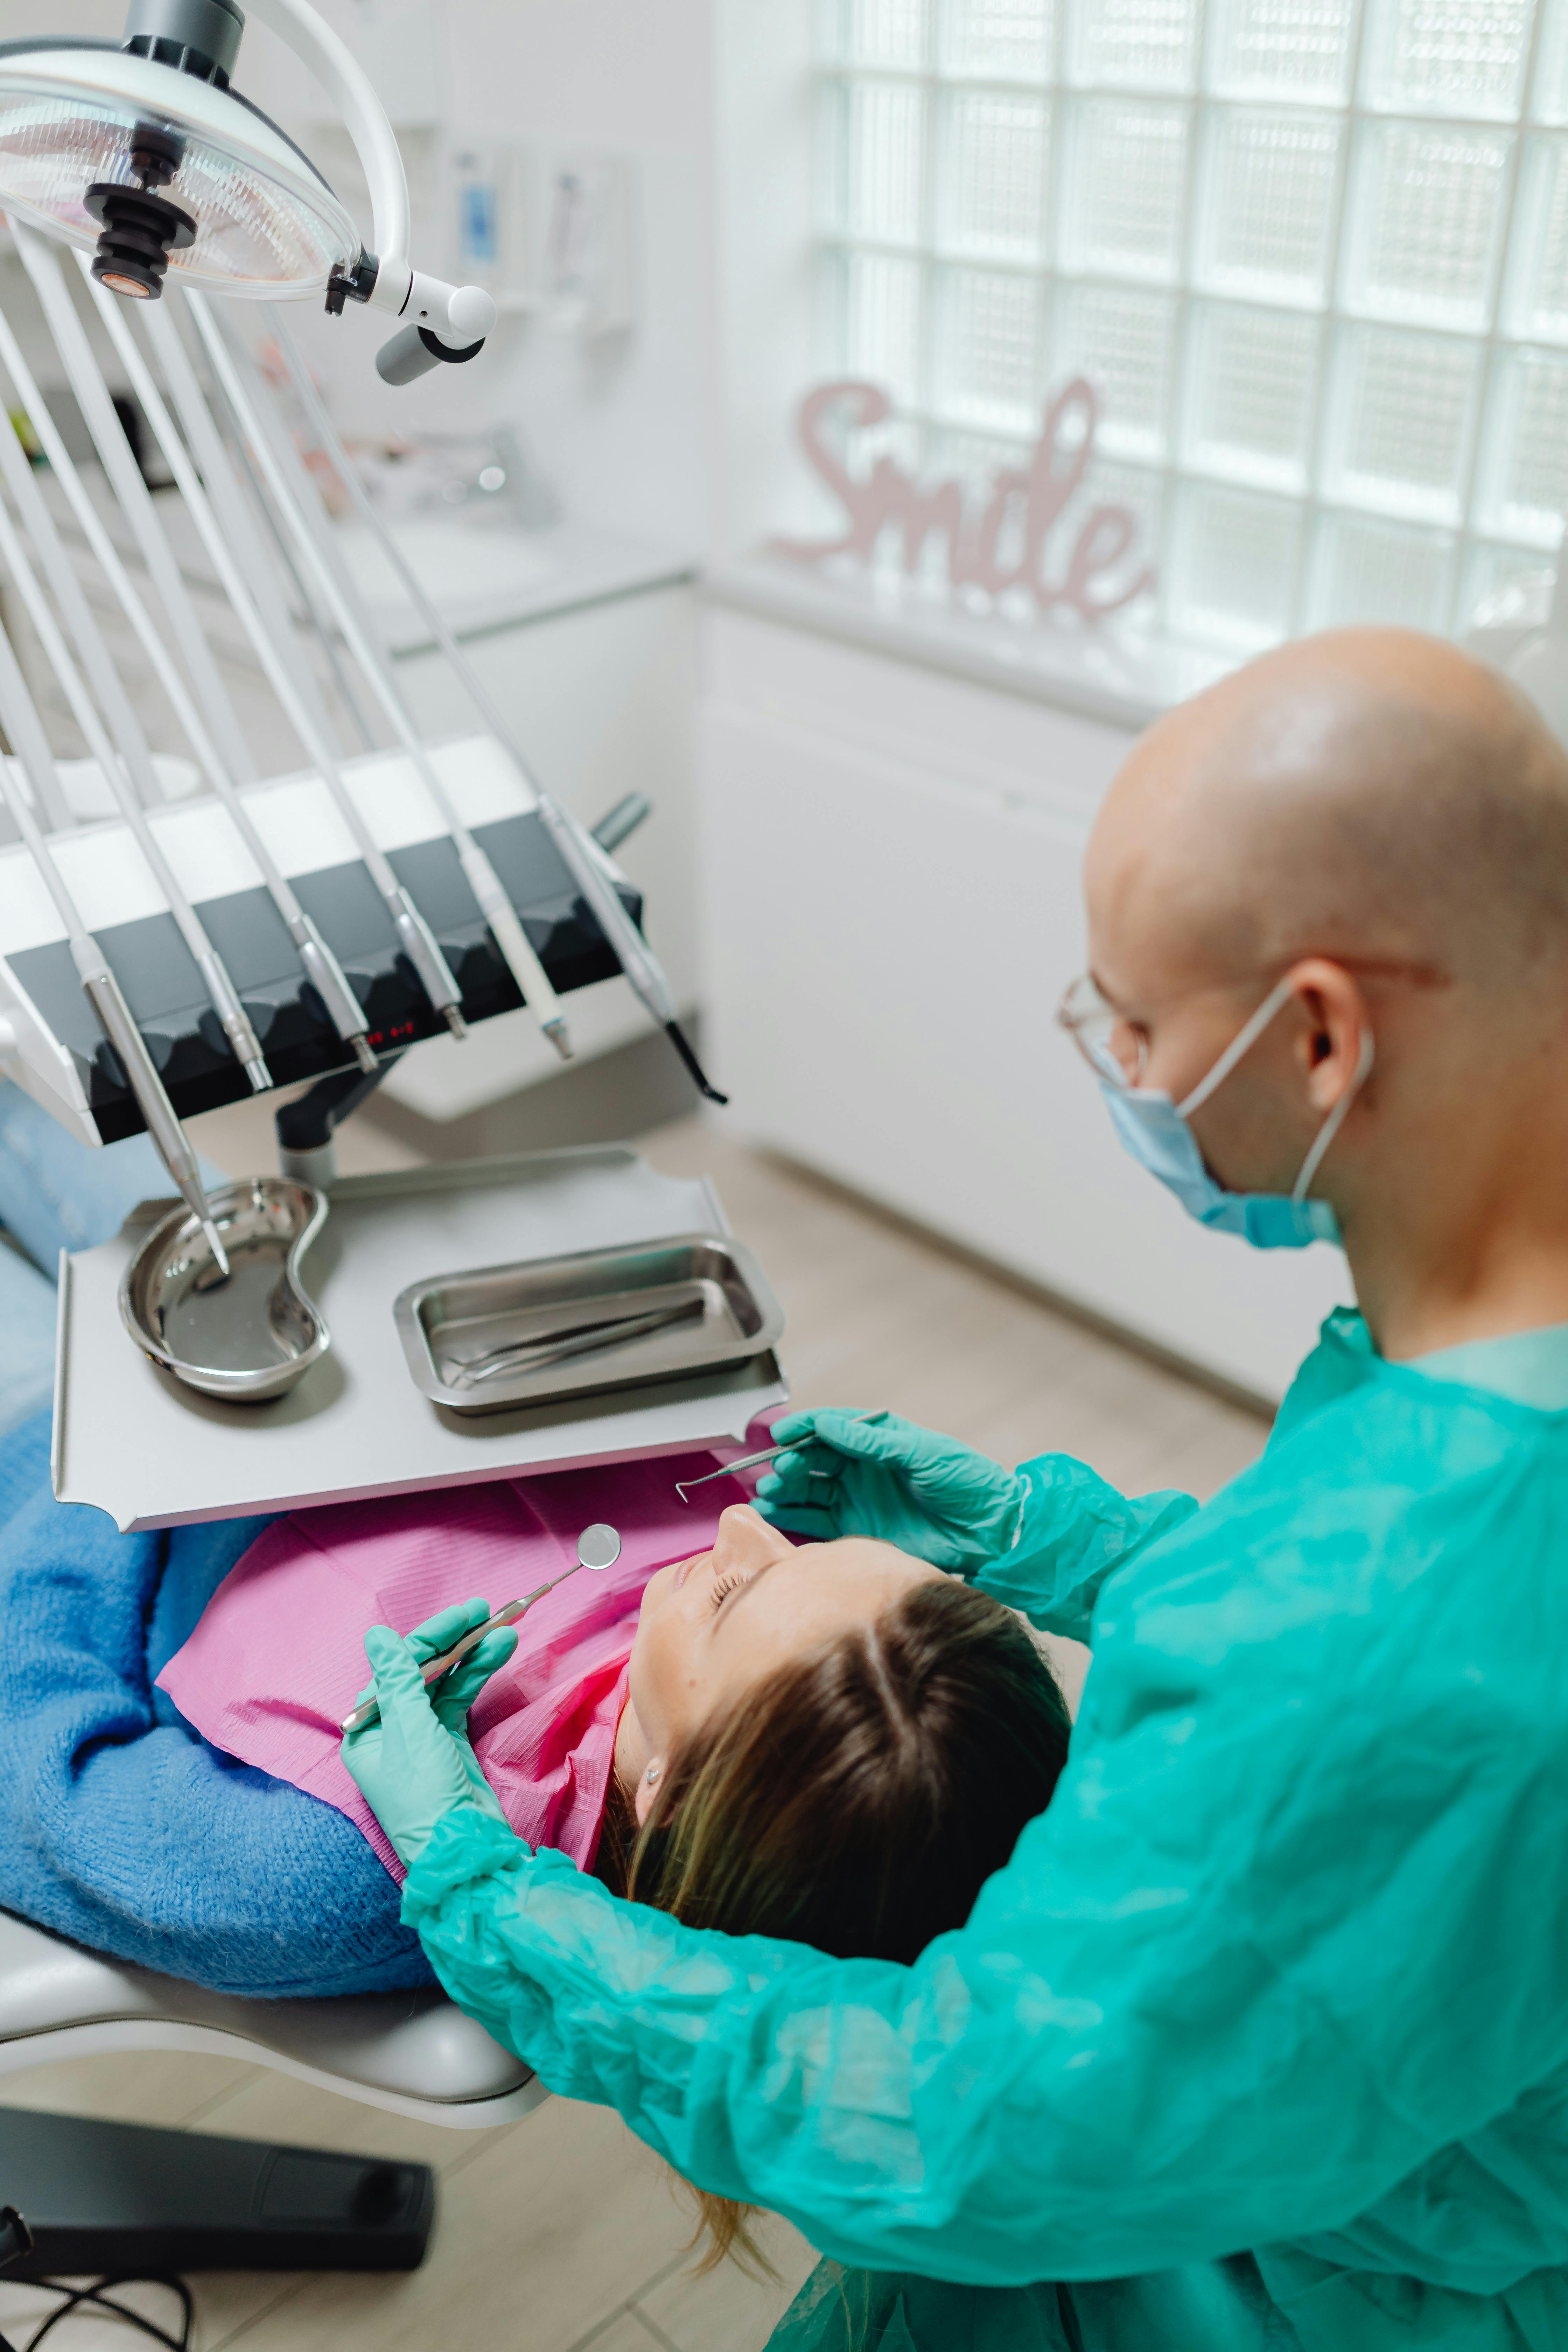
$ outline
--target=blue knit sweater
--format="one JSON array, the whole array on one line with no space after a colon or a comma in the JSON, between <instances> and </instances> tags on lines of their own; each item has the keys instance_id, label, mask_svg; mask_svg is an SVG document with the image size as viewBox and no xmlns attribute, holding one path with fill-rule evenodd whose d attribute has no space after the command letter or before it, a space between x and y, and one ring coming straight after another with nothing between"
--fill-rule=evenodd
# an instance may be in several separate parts
<instances>
[{"instance_id":1,"label":"blue knit sweater","mask_svg":"<svg viewBox=\"0 0 1568 2352\"><path fill-rule=\"evenodd\" d=\"M152 1680L190 1632L214 1589L267 1522L254 1519L123 1536L100 1510L54 1501L48 1475L49 1417L46 1412L0 1440L0 1904L97 1950L236 1994L267 1998L333 1995L426 1985L434 1979L416 1937L400 1924L398 1890L354 1825L328 1805L208 1746L185 1724Z\"/></svg>"}]
</instances>

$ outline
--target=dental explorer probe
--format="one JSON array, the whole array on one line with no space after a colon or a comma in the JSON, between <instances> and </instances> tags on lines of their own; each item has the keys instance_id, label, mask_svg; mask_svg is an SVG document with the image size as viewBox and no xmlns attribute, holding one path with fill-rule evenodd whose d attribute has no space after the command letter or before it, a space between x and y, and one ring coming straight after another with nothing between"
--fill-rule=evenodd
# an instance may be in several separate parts
<instances>
[{"instance_id":1,"label":"dental explorer probe","mask_svg":"<svg viewBox=\"0 0 1568 2352\"><path fill-rule=\"evenodd\" d=\"M136 1097L150 1136L175 1185L201 1225L216 1263L226 1279L230 1265L203 1188L198 1163L102 949L85 923L8 761L0 759L0 793L65 929L83 989ZM0 720L40 806L43 803L42 779L53 769L53 756L7 634L0 627Z\"/></svg>"},{"instance_id":2,"label":"dental explorer probe","mask_svg":"<svg viewBox=\"0 0 1568 2352\"><path fill-rule=\"evenodd\" d=\"M631 987L655 1023L665 1030L700 1093L721 1105L729 1098L711 1086L679 1025L663 968L629 918L595 846L584 838L569 814L536 779L514 735L358 478L335 435L326 449L354 502L486 727L502 745L521 778L534 794L538 812Z\"/></svg>"},{"instance_id":3,"label":"dental explorer probe","mask_svg":"<svg viewBox=\"0 0 1568 2352\"><path fill-rule=\"evenodd\" d=\"M258 1037L221 957L150 831L125 777L126 773L154 805L162 798L147 742L16 433L6 420L0 427L0 472L44 570L87 670L98 680L97 699L107 718L121 756L104 757L105 730L95 724L89 740L122 815L138 838L197 968L221 1030L255 1093L266 1090L272 1083ZM5 320L0 318L0 355L30 417L37 415L39 445L74 507L79 496L102 529ZM8 555L7 562L47 650L50 642L36 608L43 604L30 564ZM85 735L90 732L70 688L70 663L58 673ZM124 592L136 601L127 581Z\"/></svg>"},{"instance_id":4,"label":"dental explorer probe","mask_svg":"<svg viewBox=\"0 0 1568 2352\"><path fill-rule=\"evenodd\" d=\"M606 1523L595 1523L582 1532L578 1539L578 1558L572 1568L522 1598L507 1604L447 1651L424 1664L420 1674L427 1689L438 1682L491 1632L517 1622L531 1605L569 1579L580 1566L601 1572L615 1565L622 1549L619 1533ZM342 1722L339 1728L346 1735L379 1718L379 1701L373 1696L355 1706Z\"/></svg>"},{"instance_id":5,"label":"dental explorer probe","mask_svg":"<svg viewBox=\"0 0 1568 2352\"><path fill-rule=\"evenodd\" d=\"M571 1058L573 1050L561 1001L484 849L470 835L421 745L416 751L421 774L457 846L461 866L503 958L520 991L545 1034L563 1058ZM269 315L292 383L308 419L362 520L374 509L278 307L268 305ZM383 669L378 661L374 677L355 646L361 667L374 688Z\"/></svg>"},{"instance_id":6,"label":"dental explorer probe","mask_svg":"<svg viewBox=\"0 0 1568 2352\"><path fill-rule=\"evenodd\" d=\"M689 1490L738 1472L765 1465L787 1454L801 1451L813 1443L813 1435L809 1433L788 1442L776 1444L723 1465L720 1468L689 1480L676 1483L676 1493L682 1505L686 1502ZM868 1422L881 1418L882 1408L849 1415L852 1421Z\"/></svg>"},{"instance_id":7,"label":"dental explorer probe","mask_svg":"<svg viewBox=\"0 0 1568 2352\"><path fill-rule=\"evenodd\" d=\"M460 1010L461 992L434 935L373 835L343 779L336 755L305 713L296 696L286 706L291 722L354 837L361 855L390 913L397 937L432 1006L442 1014L455 1036L465 1037L468 1029ZM214 373L240 428L250 444L279 510L294 530L290 501L274 457L241 383L228 347L199 293L192 292L184 297ZM159 320L173 334L172 321Z\"/></svg>"}]
</instances>

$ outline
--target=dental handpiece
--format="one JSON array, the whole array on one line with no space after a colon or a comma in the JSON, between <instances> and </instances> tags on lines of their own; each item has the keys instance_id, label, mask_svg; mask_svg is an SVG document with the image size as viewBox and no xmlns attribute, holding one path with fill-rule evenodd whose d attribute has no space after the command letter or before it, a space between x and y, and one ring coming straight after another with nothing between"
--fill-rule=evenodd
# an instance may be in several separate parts
<instances>
[{"instance_id":1,"label":"dental handpiece","mask_svg":"<svg viewBox=\"0 0 1568 2352\"><path fill-rule=\"evenodd\" d=\"M71 944L84 989L110 1044L121 1064L143 1117L149 1137L191 1213L200 1225L221 1276L227 1279L231 1266L202 1182L197 1157L173 1107L116 979L89 934L86 961L73 939Z\"/></svg>"},{"instance_id":2,"label":"dental handpiece","mask_svg":"<svg viewBox=\"0 0 1568 2352\"><path fill-rule=\"evenodd\" d=\"M503 960L547 1038L564 1060L572 1058L573 1049L561 1002L486 852L466 827L423 746L410 730L398 698L391 697L384 671L367 646L361 656L361 667L405 743L457 847L460 864ZM346 449L279 308L269 310L293 386L319 442L363 521L399 566L400 553ZM337 620L357 629L354 614L344 612L340 583Z\"/></svg>"},{"instance_id":3,"label":"dental handpiece","mask_svg":"<svg viewBox=\"0 0 1568 2352\"><path fill-rule=\"evenodd\" d=\"M424 623L432 632L457 679L535 798L536 810L633 991L655 1023L665 1030L699 1091L721 1106L729 1098L711 1085L679 1023L663 967L627 914L612 880L570 816L533 776L510 728L414 567L363 487L333 436L323 442L361 516L388 560ZM564 1027L554 1033L559 1004L548 982L539 995L542 1024L564 1053ZM308 409L316 398L306 371L300 368L295 378ZM279 340L286 344L287 330L279 320ZM520 976L525 998L531 992Z\"/></svg>"},{"instance_id":4,"label":"dental handpiece","mask_svg":"<svg viewBox=\"0 0 1568 2352\"><path fill-rule=\"evenodd\" d=\"M426 1663L420 1671L427 1689L437 1684L490 1633L516 1622L529 1608L574 1574L580 1566L600 1573L615 1565L621 1553L619 1532L605 1523L594 1523L578 1537L578 1559L559 1576L522 1598L512 1601L463 1637L452 1648ZM345 1736L378 1719L381 1708L374 1695L356 1706L342 1721L340 1727Z\"/></svg>"},{"instance_id":5,"label":"dental handpiece","mask_svg":"<svg viewBox=\"0 0 1568 2352\"><path fill-rule=\"evenodd\" d=\"M100 942L87 926L8 761L0 758L0 794L62 923L83 990L142 1111L149 1136L184 1199L204 1231L216 1265L226 1280L230 1265L203 1187L198 1161ZM47 803L47 780L53 777L53 756L7 634L0 625L0 719L39 807Z\"/></svg>"},{"instance_id":6,"label":"dental handpiece","mask_svg":"<svg viewBox=\"0 0 1568 2352\"><path fill-rule=\"evenodd\" d=\"M318 777L354 840L360 856L387 909L398 944L432 1006L444 1017L453 1035L461 1038L468 1033L460 1009L461 990L431 929L393 868L348 786L332 749L287 678L287 668L263 656L264 630L256 649ZM316 565L319 583L331 583L331 573L292 501L289 488L237 369L232 352L198 291L186 294L187 309L229 409L253 453L273 502L309 564Z\"/></svg>"}]
</instances>

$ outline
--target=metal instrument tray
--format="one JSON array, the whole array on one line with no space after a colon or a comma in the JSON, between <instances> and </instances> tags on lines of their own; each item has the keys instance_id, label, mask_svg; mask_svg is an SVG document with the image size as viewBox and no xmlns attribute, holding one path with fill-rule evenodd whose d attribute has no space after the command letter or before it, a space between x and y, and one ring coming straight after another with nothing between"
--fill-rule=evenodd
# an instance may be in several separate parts
<instances>
[{"instance_id":1,"label":"metal instrument tray","mask_svg":"<svg viewBox=\"0 0 1568 2352\"><path fill-rule=\"evenodd\" d=\"M740 1364L772 1349L784 1332L784 1313L751 1251L727 1234L700 1233L433 1277L406 1287L394 1304L397 1327L414 1383L432 1401L468 1414L664 1381ZM512 1349L540 1351L542 1362L508 1364ZM663 1327L638 1330L635 1318L668 1316ZM616 1337L616 1323L627 1323L626 1336Z\"/></svg>"},{"instance_id":2,"label":"metal instrument tray","mask_svg":"<svg viewBox=\"0 0 1568 2352\"><path fill-rule=\"evenodd\" d=\"M547 1260L728 1228L722 1206L710 1182L658 1173L627 1147L612 1145L343 1180L331 1189L330 1217L303 1265L305 1286L332 1330L332 1349L287 1394L265 1402L232 1402L191 1390L132 1347L121 1326L117 1295L125 1268L152 1225L175 1204L161 1201L134 1214L116 1240L62 1260L52 1465L58 1499L97 1505L126 1530L226 1518L323 1503L744 1444L749 1426L781 1411L790 1391L773 1351L645 1386L460 1414L419 1394L393 1340L392 1304L419 1270Z\"/></svg>"}]
</instances>

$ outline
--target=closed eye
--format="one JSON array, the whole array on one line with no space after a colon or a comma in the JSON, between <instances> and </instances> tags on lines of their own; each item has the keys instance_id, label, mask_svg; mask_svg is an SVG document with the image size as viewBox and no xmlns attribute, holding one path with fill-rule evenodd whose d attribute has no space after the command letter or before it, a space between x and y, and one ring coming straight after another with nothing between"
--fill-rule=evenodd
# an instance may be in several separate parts
<instances>
[{"instance_id":1,"label":"closed eye","mask_svg":"<svg viewBox=\"0 0 1568 2352\"><path fill-rule=\"evenodd\" d=\"M749 1573L730 1575L717 1580L712 1603L713 1612L718 1612L731 1595L738 1591L742 1597L756 1589L769 1570L777 1564L775 1559L763 1561ZM726 1624L733 1619L734 1612L726 1612L724 1621Z\"/></svg>"}]
</instances>

